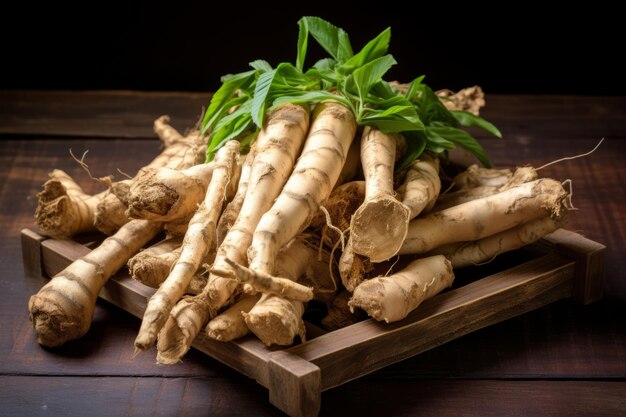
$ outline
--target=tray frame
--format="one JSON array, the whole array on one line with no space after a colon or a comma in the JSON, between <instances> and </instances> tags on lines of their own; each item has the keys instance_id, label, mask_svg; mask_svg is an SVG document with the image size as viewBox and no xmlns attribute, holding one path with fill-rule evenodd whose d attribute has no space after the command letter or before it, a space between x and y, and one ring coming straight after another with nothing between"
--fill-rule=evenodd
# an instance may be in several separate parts
<instances>
[{"instance_id":1,"label":"tray frame","mask_svg":"<svg viewBox=\"0 0 626 417\"><path fill-rule=\"evenodd\" d=\"M290 416L317 416L321 403L321 392L443 344L471 332L525 313L564 298L573 298L584 304L600 299L603 294L604 260L605 246L573 232L559 229L533 246L540 254L537 258L501 271L429 299L402 321L386 324L369 319L332 332L327 332L307 323L308 341L288 348L267 348L257 339L251 336L227 343L219 342L208 338L202 332L193 343L193 347L255 380L268 389L270 402ZM25 275L50 278L92 249L74 240L50 239L34 229L24 229L21 233L22 251ZM109 280L98 296L139 318L143 316L148 299L155 291L133 280L124 269Z\"/></svg>"}]
</instances>

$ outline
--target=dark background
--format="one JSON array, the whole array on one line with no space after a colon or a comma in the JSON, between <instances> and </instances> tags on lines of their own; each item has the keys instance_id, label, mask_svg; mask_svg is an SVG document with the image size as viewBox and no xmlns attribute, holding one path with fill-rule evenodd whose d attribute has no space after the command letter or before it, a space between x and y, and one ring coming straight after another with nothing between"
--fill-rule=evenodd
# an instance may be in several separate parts
<instances>
[{"instance_id":1,"label":"dark background","mask_svg":"<svg viewBox=\"0 0 626 417\"><path fill-rule=\"evenodd\" d=\"M430 4L415 2L410 10L403 9L402 2L379 2L376 7L363 2L258 2L253 5L235 1L220 3L196 1L160 2L129 1L125 2L86 2L82 4L21 2L11 10L4 10L0 27L4 53L1 68L0 89L111 89L209 91L217 88L221 74L244 71L251 60L264 57L272 64L296 59L297 19L303 15L318 15L346 29L356 50L386 27L392 26L391 52L399 63L386 78L406 81L425 73L431 87L457 89L477 83L491 93L525 93L626 95L616 57L624 52L622 30L616 25L620 14L596 1L583 7L554 5L550 3L506 2L487 7L468 2L462 6L441 2ZM317 49L306 63L311 64L320 53Z\"/></svg>"}]
</instances>

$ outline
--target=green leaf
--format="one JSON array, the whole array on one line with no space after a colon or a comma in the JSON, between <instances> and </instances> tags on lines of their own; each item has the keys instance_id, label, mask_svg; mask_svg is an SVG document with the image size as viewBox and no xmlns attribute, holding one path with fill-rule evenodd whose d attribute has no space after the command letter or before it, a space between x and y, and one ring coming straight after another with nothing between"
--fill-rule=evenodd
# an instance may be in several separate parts
<instances>
[{"instance_id":1,"label":"green leaf","mask_svg":"<svg viewBox=\"0 0 626 417\"><path fill-rule=\"evenodd\" d=\"M376 127L382 131L387 133L392 132L415 131L425 129L417 114L414 106L410 105L408 106L393 106L385 110L375 109L366 109L365 115L358 120L359 124L371 125Z\"/></svg>"},{"instance_id":2,"label":"green leaf","mask_svg":"<svg viewBox=\"0 0 626 417\"><path fill-rule=\"evenodd\" d=\"M402 97L397 95L397 94L391 86L387 81L382 80L375 84L370 91L370 94L376 97L376 98L380 98L384 100L387 99L392 99L396 97ZM412 104L408 100L404 100L405 103ZM371 100L371 97L367 98Z\"/></svg>"},{"instance_id":3,"label":"green leaf","mask_svg":"<svg viewBox=\"0 0 626 417\"><path fill-rule=\"evenodd\" d=\"M362 101L363 101L374 85L381 81L383 76L396 62L392 55L386 55L376 59L355 70L350 77L353 81L355 86Z\"/></svg>"},{"instance_id":4,"label":"green leaf","mask_svg":"<svg viewBox=\"0 0 626 417\"><path fill-rule=\"evenodd\" d=\"M451 150L456 147L455 143L447 139L440 135L436 128L430 127L426 127L424 131L429 143L436 145L442 149L447 150Z\"/></svg>"},{"instance_id":5,"label":"green leaf","mask_svg":"<svg viewBox=\"0 0 626 417\"><path fill-rule=\"evenodd\" d=\"M311 91L285 96L276 97L272 104L272 110L281 105L288 103L299 104L316 103L324 101L334 101L343 104L349 108L349 104L347 100L341 96L332 93L328 91Z\"/></svg>"},{"instance_id":6,"label":"green leaf","mask_svg":"<svg viewBox=\"0 0 626 417\"><path fill-rule=\"evenodd\" d=\"M277 72L275 69L262 74L257 81L253 97L251 111L251 116L253 121L259 128L263 128L263 123L268 95Z\"/></svg>"},{"instance_id":7,"label":"green leaf","mask_svg":"<svg viewBox=\"0 0 626 417\"><path fill-rule=\"evenodd\" d=\"M388 51L391 35L391 29L387 28L376 37L365 45L362 50L352 57L339 67L338 66L337 71L343 74L351 74L355 69L359 68L377 58L384 56Z\"/></svg>"},{"instance_id":8,"label":"green leaf","mask_svg":"<svg viewBox=\"0 0 626 417\"><path fill-rule=\"evenodd\" d=\"M440 100L438 96L425 84L421 83L415 87L415 94L408 99L415 103L418 109L418 113L422 121L427 125L431 124L433 122L442 122L451 125L455 124L456 122L455 118Z\"/></svg>"},{"instance_id":9,"label":"green leaf","mask_svg":"<svg viewBox=\"0 0 626 417\"><path fill-rule=\"evenodd\" d=\"M423 131L418 132L404 132L403 135L405 138L407 146L407 150L403 158L400 162L396 164L396 168L397 172L406 168L415 160L422 154L426 147L427 141Z\"/></svg>"},{"instance_id":10,"label":"green leaf","mask_svg":"<svg viewBox=\"0 0 626 417\"><path fill-rule=\"evenodd\" d=\"M352 48L347 33L343 30L318 17L310 16L302 17L306 22L309 32L318 43L335 59L340 63L343 63L353 55Z\"/></svg>"},{"instance_id":11,"label":"green leaf","mask_svg":"<svg viewBox=\"0 0 626 417\"><path fill-rule=\"evenodd\" d=\"M223 83L217 91L213 95L204 116L201 129L201 135L204 135L208 130L213 128L217 122L229 107L227 107L229 101L232 97L235 91L252 79L254 77L256 70L253 70L233 75L229 75L222 77Z\"/></svg>"},{"instance_id":12,"label":"green leaf","mask_svg":"<svg viewBox=\"0 0 626 417\"><path fill-rule=\"evenodd\" d=\"M410 100L414 96L417 91L418 88L422 82L426 75L422 75L412 81L406 94L405 95L406 98Z\"/></svg>"},{"instance_id":13,"label":"green leaf","mask_svg":"<svg viewBox=\"0 0 626 417\"><path fill-rule=\"evenodd\" d=\"M495 136L499 138L503 138L501 132L493 124L482 118L471 113L464 111L451 111L451 113L459 124L466 127L476 126L481 128Z\"/></svg>"},{"instance_id":14,"label":"green leaf","mask_svg":"<svg viewBox=\"0 0 626 417\"><path fill-rule=\"evenodd\" d=\"M273 70L270 64L266 61L261 59L259 59L249 63L250 66L256 70L262 71L264 72Z\"/></svg>"},{"instance_id":15,"label":"green leaf","mask_svg":"<svg viewBox=\"0 0 626 417\"><path fill-rule=\"evenodd\" d=\"M250 112L252 103L251 101L247 101L232 113L222 118L216 125L214 130L209 138L209 144L207 148L207 162L212 160L216 151L228 141L236 138L250 128L252 124L252 120Z\"/></svg>"},{"instance_id":16,"label":"green leaf","mask_svg":"<svg viewBox=\"0 0 626 417\"><path fill-rule=\"evenodd\" d=\"M298 38L297 49L296 66L299 70L303 70L305 60L308 46L308 38L309 32L307 20L305 18L301 18L298 22L299 31Z\"/></svg>"},{"instance_id":17,"label":"green leaf","mask_svg":"<svg viewBox=\"0 0 626 417\"><path fill-rule=\"evenodd\" d=\"M325 58L318 60L313 66L313 68L324 71L325 70L334 70L336 65L336 60L335 60L331 58Z\"/></svg>"},{"instance_id":18,"label":"green leaf","mask_svg":"<svg viewBox=\"0 0 626 417\"><path fill-rule=\"evenodd\" d=\"M427 137L431 140L431 135L440 137L447 141L457 144L471 153L487 168L491 167L490 162L483 148L479 142L468 133L460 129L448 126L431 126L426 129Z\"/></svg>"}]
</instances>

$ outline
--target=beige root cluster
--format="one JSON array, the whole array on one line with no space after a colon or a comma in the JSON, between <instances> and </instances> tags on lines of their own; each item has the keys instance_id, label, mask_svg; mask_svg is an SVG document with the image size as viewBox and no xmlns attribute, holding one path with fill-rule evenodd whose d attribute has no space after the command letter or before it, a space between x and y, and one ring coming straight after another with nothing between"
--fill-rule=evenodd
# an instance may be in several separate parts
<instances>
[{"instance_id":1,"label":"beige root cluster","mask_svg":"<svg viewBox=\"0 0 626 417\"><path fill-rule=\"evenodd\" d=\"M529 244L562 226L566 219L568 194L558 181L539 177L531 167L495 170L473 166L452 178L444 173L446 162L427 152L400 172L394 167L406 150L405 138L369 127L359 129L351 111L339 103L325 102L313 107L287 104L271 112L248 154L241 155L238 141L227 141L210 164L198 163L197 134L182 137L161 118L154 125L165 146L163 153L129 181L116 183L102 195L88 196L66 175L55 171L41 194L40 213L64 212L71 228L50 233L64 236L93 229L98 204L108 199L117 205L119 230L98 248L63 271L32 298L29 305L40 343L52 346L80 336L87 331L98 292L109 276L127 262L133 278L157 290L149 301L134 347L141 352L156 344L158 363L178 363L199 333L226 342L251 334L267 345L288 345L307 338L303 317L311 303L325 305L328 313L318 324L332 331L368 317L388 322L404 319L425 300L452 286L455 268L487 262L502 253ZM439 93L444 102L472 112L484 105L479 88L455 94ZM54 224L49 214L41 214L41 223Z\"/></svg>"}]
</instances>

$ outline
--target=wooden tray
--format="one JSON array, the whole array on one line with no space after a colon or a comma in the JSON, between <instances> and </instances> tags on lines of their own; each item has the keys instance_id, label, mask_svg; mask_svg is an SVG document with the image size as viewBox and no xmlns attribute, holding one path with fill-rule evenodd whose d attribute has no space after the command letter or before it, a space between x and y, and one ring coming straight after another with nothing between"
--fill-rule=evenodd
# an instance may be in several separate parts
<instances>
[{"instance_id":1,"label":"wooden tray","mask_svg":"<svg viewBox=\"0 0 626 417\"><path fill-rule=\"evenodd\" d=\"M285 349L267 348L256 338L250 337L227 343L211 340L202 332L193 343L193 347L254 379L269 390L269 401L290 416L316 416L320 408L321 392L360 377L381 368L443 344L468 333L522 314L561 299L572 297L585 304L601 298L603 290L604 246L572 232L561 229L534 245L535 258L439 295L425 302L404 320L391 324L379 323L370 319L327 334L311 325L307 329L310 340ZM37 276L52 277L73 261L89 252L90 248L76 241L50 239L31 229L23 229L22 234L22 248L25 273ZM110 279L99 296L141 319L149 297L154 290L132 280L124 269Z\"/></svg>"}]
</instances>

